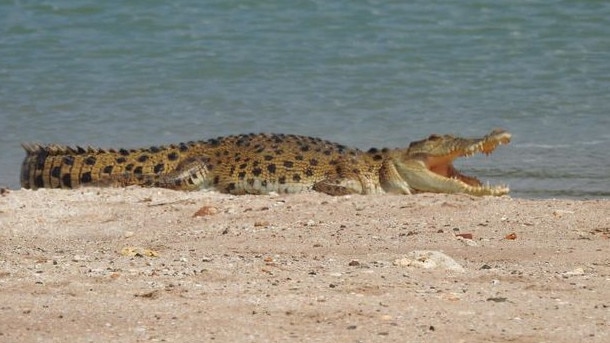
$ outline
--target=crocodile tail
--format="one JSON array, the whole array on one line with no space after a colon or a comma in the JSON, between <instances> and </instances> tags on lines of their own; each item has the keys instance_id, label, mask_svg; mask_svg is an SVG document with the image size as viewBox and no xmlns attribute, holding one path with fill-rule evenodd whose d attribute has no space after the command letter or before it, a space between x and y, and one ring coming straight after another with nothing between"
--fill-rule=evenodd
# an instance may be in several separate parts
<instances>
[{"instance_id":1,"label":"crocodile tail","mask_svg":"<svg viewBox=\"0 0 610 343\"><path fill-rule=\"evenodd\" d=\"M22 163L20 179L22 187L27 189L50 188L71 188L71 177L65 173L61 173L62 169L66 170L66 167L72 167L70 161L74 161L74 156L80 154L97 152L96 149L89 147L88 148L63 146L59 145L50 145L44 146L37 144L25 143L22 146L27 154Z\"/></svg>"},{"instance_id":2,"label":"crocodile tail","mask_svg":"<svg viewBox=\"0 0 610 343\"><path fill-rule=\"evenodd\" d=\"M44 164L45 159L48 154L42 149L40 145L36 144L29 144L25 143L21 145L26 150L26 156L22 163L20 178L21 186L22 188L31 189L36 189L35 184L33 177L35 176L37 167L42 164Z\"/></svg>"},{"instance_id":3,"label":"crocodile tail","mask_svg":"<svg viewBox=\"0 0 610 343\"><path fill-rule=\"evenodd\" d=\"M162 176L174 170L183 158L182 150L186 150L187 146L183 144L139 149L112 149L108 150L90 147L74 147L58 145L21 144L27 153L22 165L21 172L21 186L28 189L49 188L76 188L82 186L115 186L146 185L155 182Z\"/></svg>"}]
</instances>

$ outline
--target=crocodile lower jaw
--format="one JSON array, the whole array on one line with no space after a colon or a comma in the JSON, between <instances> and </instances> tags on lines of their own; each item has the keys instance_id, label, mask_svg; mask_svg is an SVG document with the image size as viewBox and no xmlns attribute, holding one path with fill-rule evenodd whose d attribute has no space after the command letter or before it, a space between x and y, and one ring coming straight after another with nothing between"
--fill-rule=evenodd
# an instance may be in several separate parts
<instances>
[{"instance_id":1,"label":"crocodile lower jaw","mask_svg":"<svg viewBox=\"0 0 610 343\"><path fill-rule=\"evenodd\" d=\"M461 188L463 189L462 193L478 196L483 196L487 195L492 196L499 196L507 194L511 191L508 185L495 185L497 186L484 185L472 186L460 181L461 180L455 180L460 183Z\"/></svg>"}]
</instances>

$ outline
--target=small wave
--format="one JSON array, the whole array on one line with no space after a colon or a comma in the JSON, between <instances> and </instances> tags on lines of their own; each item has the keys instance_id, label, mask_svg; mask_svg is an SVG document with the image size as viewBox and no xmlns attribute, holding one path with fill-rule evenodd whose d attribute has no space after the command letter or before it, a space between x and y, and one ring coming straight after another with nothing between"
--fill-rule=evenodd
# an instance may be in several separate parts
<instances>
[{"instance_id":1,"label":"small wave","mask_svg":"<svg viewBox=\"0 0 610 343\"><path fill-rule=\"evenodd\" d=\"M578 146L594 146L599 145L608 144L608 140L604 140L596 139L598 140L582 141L577 141L570 144L553 144L531 143L523 143L513 144L513 147L518 148L526 148L545 149L549 149L568 148Z\"/></svg>"},{"instance_id":2,"label":"small wave","mask_svg":"<svg viewBox=\"0 0 610 343\"><path fill-rule=\"evenodd\" d=\"M537 199L560 198L579 199L583 200L590 199L598 199L610 197L610 191L589 191L575 190L563 189L559 190L537 189L511 189L511 196L517 198L532 198Z\"/></svg>"},{"instance_id":3,"label":"small wave","mask_svg":"<svg viewBox=\"0 0 610 343\"><path fill-rule=\"evenodd\" d=\"M608 141L602 140L593 140L595 141L591 141L577 142L578 145L586 145L584 146L597 145L608 144Z\"/></svg>"},{"instance_id":4,"label":"small wave","mask_svg":"<svg viewBox=\"0 0 610 343\"><path fill-rule=\"evenodd\" d=\"M514 144L513 147L516 148L530 148L547 149L568 148L574 146L573 144L549 144L529 143L522 143L520 144Z\"/></svg>"},{"instance_id":5,"label":"small wave","mask_svg":"<svg viewBox=\"0 0 610 343\"><path fill-rule=\"evenodd\" d=\"M467 174L471 174L481 178L502 178L525 179L555 179L584 180L591 179L599 181L600 180L610 180L610 175L601 173L597 170L586 169L582 170L572 171L561 170L556 168L532 169L502 169L498 168L490 169L464 168L463 171Z\"/></svg>"}]
</instances>

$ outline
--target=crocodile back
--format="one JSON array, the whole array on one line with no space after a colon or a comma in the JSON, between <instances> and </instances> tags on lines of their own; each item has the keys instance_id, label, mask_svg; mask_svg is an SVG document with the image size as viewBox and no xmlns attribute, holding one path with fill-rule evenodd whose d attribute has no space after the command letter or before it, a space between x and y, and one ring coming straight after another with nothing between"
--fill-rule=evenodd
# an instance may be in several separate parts
<instances>
[{"instance_id":1,"label":"crocodile back","mask_svg":"<svg viewBox=\"0 0 610 343\"><path fill-rule=\"evenodd\" d=\"M310 189L314 182L339 174L353 173L353 170L344 170L346 165L353 165L353 169L370 169L361 158L363 154L360 150L317 138L305 136L263 133L228 136L202 141L182 143L175 145L137 149L108 149L73 147L58 145L23 144L26 154L21 171L21 184L23 188L35 189L42 188L74 188L85 185L122 187L131 185L152 186L189 190L205 187L210 187L226 193L267 193L271 191L290 192Z\"/></svg>"}]
</instances>

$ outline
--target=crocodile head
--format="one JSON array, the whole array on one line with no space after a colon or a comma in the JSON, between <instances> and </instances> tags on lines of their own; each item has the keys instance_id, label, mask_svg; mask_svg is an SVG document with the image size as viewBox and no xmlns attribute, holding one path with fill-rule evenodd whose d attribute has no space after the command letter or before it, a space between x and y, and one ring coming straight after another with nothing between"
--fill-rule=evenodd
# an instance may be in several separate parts
<instances>
[{"instance_id":1,"label":"crocodile head","mask_svg":"<svg viewBox=\"0 0 610 343\"><path fill-rule=\"evenodd\" d=\"M410 188L417 192L462 193L480 196L487 195L497 196L509 193L509 189L506 185L498 186L483 185L476 177L464 175L453 166L453 161L458 158L471 156L478 152L488 155L494 151L497 146L509 143L512 135L505 130L495 130L484 136L477 138L462 138L449 135L433 135L423 140L412 142L407 150L395 165L401 177L408 183Z\"/></svg>"}]
</instances>

